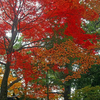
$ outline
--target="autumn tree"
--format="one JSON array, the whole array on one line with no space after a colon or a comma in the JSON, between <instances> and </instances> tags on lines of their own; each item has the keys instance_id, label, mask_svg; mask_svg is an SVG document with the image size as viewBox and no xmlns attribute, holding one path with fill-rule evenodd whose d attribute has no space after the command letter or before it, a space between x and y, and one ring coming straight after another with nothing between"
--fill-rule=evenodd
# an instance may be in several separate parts
<instances>
[{"instance_id":1,"label":"autumn tree","mask_svg":"<svg viewBox=\"0 0 100 100\"><path fill-rule=\"evenodd\" d=\"M33 62L37 67L33 67L37 72L36 76L33 76L33 79L36 83L37 78L35 77L39 75L40 79L40 81L38 81L37 85L34 84L36 88L37 89L41 88L41 93L38 91L35 93L35 89L33 87L34 94L37 94L38 94L38 96L35 96L32 98L39 96L40 98L41 98L47 95L45 94L47 93L48 97L48 100L51 96L51 94L55 94L57 96L59 94L63 96L65 100L70 98L68 97L71 97L66 95L70 94L70 84L71 84L70 80L74 79L81 78L81 74L86 74L90 73L88 72L91 67L91 65L98 64L100 63L99 59L100 60L98 55L94 55L90 47L90 50L85 50L77 45L71 40L70 39L66 39L66 41L63 41L63 38L62 40L63 42L59 44L54 44L54 47L48 50L49 49L43 48L39 49L37 48L34 52L36 56ZM54 93L52 90L55 86L57 90L57 87L61 86L61 84L63 89L61 93ZM52 78L52 76L54 74L56 74L58 76L54 76L57 79ZM43 81L45 77L46 78L45 81L45 85L43 85ZM52 72L50 71L51 69L53 73L52 73L51 76L47 76ZM42 92L43 87L44 86L45 86L44 90L45 92ZM27 93L31 91L32 90L28 90ZM31 98L33 94L30 94ZM43 72L45 72L44 74L43 76ZM47 78L48 81L46 81ZM27 56L27 51L26 54ZM46 77L45 75L46 72ZM28 78L27 80L29 80ZM48 82L49 80L49 84ZM57 81L57 85L56 83ZM47 90L47 92L45 91ZM48 74L47 73L48 71Z\"/></svg>"},{"instance_id":2,"label":"autumn tree","mask_svg":"<svg viewBox=\"0 0 100 100\"><path fill-rule=\"evenodd\" d=\"M7 83L10 71L10 67L14 64L15 65L14 59L15 61L16 59L16 58L14 54L15 52L20 53L17 51L19 51L26 48L31 48L36 46L35 44L36 42L44 37L44 35L38 32L35 31L38 31L34 29L37 29L34 27L39 25L38 24L42 22L42 19L38 20L40 18L40 17L43 13L44 6L41 5L37 6L36 5L36 1L32 0L31 1L27 0L28 1L20 0L4 0L0 0L0 11L1 9L0 18L0 49L1 59L2 59L0 63L1 64L5 66L5 70L3 78L1 85L1 89L0 98L2 100L6 100L7 94ZM23 33L23 40L24 42L19 48L15 49L14 46L18 41L19 36L21 36L22 34ZM7 36L7 33L10 33L11 37ZM40 22L34 22L37 21L37 20ZM18 70L17 67L16 69ZM37 36L36 34L37 32ZM32 35L29 35L30 34Z\"/></svg>"},{"instance_id":3,"label":"autumn tree","mask_svg":"<svg viewBox=\"0 0 100 100\"><path fill-rule=\"evenodd\" d=\"M31 60L35 59L34 56L34 51L37 50L32 48L37 47L42 47L45 45L40 45L37 42L43 41L49 34L50 39L51 38L53 33L54 33L53 28L55 23L57 23L57 25L55 28L56 32L64 37L65 35L74 37L74 42L86 48L90 45L94 45L94 41L92 44L89 40L91 39L92 41L96 39L96 35L89 35L85 34L85 32L81 27L81 20L82 18L86 18L89 20L95 20L98 18L98 14L92 9L88 7L84 7L83 5L80 5L79 0L74 0L76 1L70 0L65 1L63 0L58 0L60 1L54 0L6 0L0 0L0 11L1 9L0 16L0 54L1 54L0 58L1 60L0 64L2 64L5 68L5 70L1 85L1 89L0 98L2 100L6 100L7 94L8 80L9 74L11 69L17 70L17 75L18 73L19 78L17 81L19 80L24 77L26 81L25 80L26 83L34 78L29 76L33 76L38 78L39 74L35 75L38 71L35 67L33 68L35 62ZM61 32L59 33L56 31L63 27L67 22L67 27L63 33L64 34L63 36ZM21 45L17 48L15 48L15 45L19 43L19 40L18 42L20 36L23 36ZM27 56L26 52L29 53L28 51L33 52L28 55ZM6 34L10 32L10 37ZM66 60L70 61L66 57L64 61ZM16 81L15 81L10 84L13 85ZM61 60L60 65L63 63ZM71 76L67 76L70 78L65 78L67 79L71 78L69 77ZM52 51L53 50L49 51L52 52ZM80 77L79 74L78 77Z\"/></svg>"},{"instance_id":4,"label":"autumn tree","mask_svg":"<svg viewBox=\"0 0 100 100\"><path fill-rule=\"evenodd\" d=\"M54 87L52 86L58 87L56 86L62 85L64 89L61 94L63 95L65 100L67 99L69 100L69 98L68 94L70 94L70 88L71 88L70 84L71 84L70 80L74 79L81 78L81 74L85 74L88 73L88 72L92 65L97 64L99 64L100 63L99 59L100 60L99 56L94 54L93 51L89 50L89 47L88 50L86 50L82 48L75 44L72 40L68 39L66 41L61 43L62 44L54 44L54 47L48 50L44 48L39 49L38 48L35 52L37 55L35 59L36 61L34 62L38 61L38 65L42 70L47 71L53 70L54 71L53 75L56 71L56 73L60 73L56 76L55 75L56 79L54 81L54 79L49 77L49 79L51 82L51 84L48 84L48 90L49 88L50 87ZM53 94L53 92L49 90L48 94ZM57 85L56 83L57 81Z\"/></svg>"}]
</instances>

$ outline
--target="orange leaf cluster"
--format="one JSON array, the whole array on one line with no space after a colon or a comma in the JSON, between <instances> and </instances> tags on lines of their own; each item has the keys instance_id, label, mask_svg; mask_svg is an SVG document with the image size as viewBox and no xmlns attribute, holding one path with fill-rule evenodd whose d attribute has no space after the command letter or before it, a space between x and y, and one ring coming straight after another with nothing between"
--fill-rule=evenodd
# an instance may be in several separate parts
<instances>
[{"instance_id":1,"label":"orange leaf cluster","mask_svg":"<svg viewBox=\"0 0 100 100\"><path fill-rule=\"evenodd\" d=\"M100 14L100 1L98 0L81 0L81 2L85 7L89 7L93 9L93 10L99 14Z\"/></svg>"},{"instance_id":2,"label":"orange leaf cluster","mask_svg":"<svg viewBox=\"0 0 100 100\"><path fill-rule=\"evenodd\" d=\"M55 45L52 49L46 50L45 48L41 49L38 49L36 52L37 55L35 60L39 61L38 62L38 65L43 67L43 70L53 69L54 68L53 65L56 65L61 66L59 67L65 66L66 62L67 64L71 64L73 65L69 66L73 68L75 64L76 65L79 67L75 69L77 70L72 70L72 75L69 74L66 78L65 80L67 81L68 80L74 78L80 78L82 73L84 73L88 72L88 69L91 68L91 65L98 64L100 64L100 60L99 56L92 53L91 50L85 50L80 47L72 41L70 40L66 40L68 41L64 42L61 44L60 45L56 44ZM59 71L57 66L56 66L54 70L56 69L56 71ZM69 70L70 72L69 68L67 71Z\"/></svg>"}]
</instances>

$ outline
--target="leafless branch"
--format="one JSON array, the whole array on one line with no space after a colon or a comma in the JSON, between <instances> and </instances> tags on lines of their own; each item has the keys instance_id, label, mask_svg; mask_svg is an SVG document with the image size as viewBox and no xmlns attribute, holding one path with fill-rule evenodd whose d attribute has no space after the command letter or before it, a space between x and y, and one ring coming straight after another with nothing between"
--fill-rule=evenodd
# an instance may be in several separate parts
<instances>
[{"instance_id":1,"label":"leafless branch","mask_svg":"<svg viewBox=\"0 0 100 100\"><path fill-rule=\"evenodd\" d=\"M4 36L4 45L6 50L7 50L5 38Z\"/></svg>"}]
</instances>

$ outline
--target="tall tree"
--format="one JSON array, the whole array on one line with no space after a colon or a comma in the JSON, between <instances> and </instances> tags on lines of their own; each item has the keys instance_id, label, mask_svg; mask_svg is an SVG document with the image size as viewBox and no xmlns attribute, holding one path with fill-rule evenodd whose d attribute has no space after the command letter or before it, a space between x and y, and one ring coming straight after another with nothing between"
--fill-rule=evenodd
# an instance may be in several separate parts
<instances>
[{"instance_id":1,"label":"tall tree","mask_svg":"<svg viewBox=\"0 0 100 100\"><path fill-rule=\"evenodd\" d=\"M39 22L36 23L36 22L40 17L42 14L44 7L44 5L42 8L42 5L38 6L36 6L36 1L34 0L16 0L0 0L0 11L1 9L0 18L0 49L1 59L3 59L0 63L1 65L2 63L5 67L5 71L1 85L1 89L0 98L2 100L6 100L7 94L7 83L9 75L10 69L10 68L15 62L13 63L14 60L16 60L16 58L14 54L16 51L18 54L18 51L27 48L31 48L36 46L35 44L37 41L38 40L42 39L44 35L41 35L41 33L37 33L36 35L36 30L33 29L35 29L34 24L35 26L41 23L42 18ZM24 43L19 48L15 49L14 50L14 46L18 41L19 36L22 35L22 32L24 36L23 37ZM11 37L9 38L7 35L7 33L10 33ZM40 34L41 36L38 35ZM32 35L29 35L30 34Z\"/></svg>"}]
</instances>

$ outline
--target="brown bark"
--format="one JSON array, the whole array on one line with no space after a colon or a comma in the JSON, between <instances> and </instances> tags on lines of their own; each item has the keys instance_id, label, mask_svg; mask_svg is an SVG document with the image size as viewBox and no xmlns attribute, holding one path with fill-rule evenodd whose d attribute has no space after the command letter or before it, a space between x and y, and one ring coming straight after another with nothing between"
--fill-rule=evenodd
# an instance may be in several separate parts
<instances>
[{"instance_id":1,"label":"brown bark","mask_svg":"<svg viewBox=\"0 0 100 100\"><path fill-rule=\"evenodd\" d=\"M69 97L70 97L71 87L70 85L66 86L65 84L64 89L65 87L64 96L64 100L70 100Z\"/></svg>"},{"instance_id":2,"label":"brown bark","mask_svg":"<svg viewBox=\"0 0 100 100\"><path fill-rule=\"evenodd\" d=\"M7 84L10 70L10 62L7 62L6 66L5 64L5 71L1 85L1 91L0 96L0 100L6 100L7 98Z\"/></svg>"}]
</instances>

